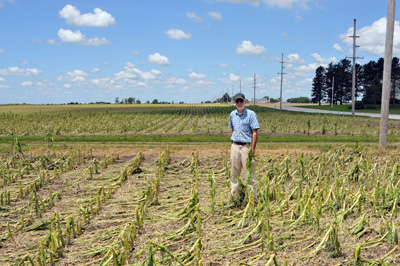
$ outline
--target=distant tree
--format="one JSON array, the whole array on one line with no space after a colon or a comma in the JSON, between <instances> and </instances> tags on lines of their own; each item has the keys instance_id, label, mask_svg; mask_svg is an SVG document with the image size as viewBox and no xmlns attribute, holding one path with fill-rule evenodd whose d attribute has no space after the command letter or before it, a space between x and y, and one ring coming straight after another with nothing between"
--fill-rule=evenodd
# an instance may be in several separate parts
<instances>
[{"instance_id":1,"label":"distant tree","mask_svg":"<svg viewBox=\"0 0 400 266\"><path fill-rule=\"evenodd\" d=\"M141 104L141 102L138 98L136 101L136 104Z\"/></svg>"},{"instance_id":2,"label":"distant tree","mask_svg":"<svg viewBox=\"0 0 400 266\"><path fill-rule=\"evenodd\" d=\"M306 97L298 97L296 98L291 98L287 99L287 102L290 103L309 103L311 102L310 98Z\"/></svg>"},{"instance_id":3,"label":"distant tree","mask_svg":"<svg viewBox=\"0 0 400 266\"><path fill-rule=\"evenodd\" d=\"M154 99L152 102L152 104L158 104L159 103L157 99Z\"/></svg>"},{"instance_id":4,"label":"distant tree","mask_svg":"<svg viewBox=\"0 0 400 266\"><path fill-rule=\"evenodd\" d=\"M270 98L270 103L275 103L280 102L280 101L279 97L278 99Z\"/></svg>"},{"instance_id":5,"label":"distant tree","mask_svg":"<svg viewBox=\"0 0 400 266\"><path fill-rule=\"evenodd\" d=\"M317 103L321 106L321 100L322 102L326 95L326 69L322 66L321 66L316 69L316 73L312 83L312 89L311 96L312 96L311 100L313 103Z\"/></svg>"},{"instance_id":6,"label":"distant tree","mask_svg":"<svg viewBox=\"0 0 400 266\"><path fill-rule=\"evenodd\" d=\"M116 97L115 99L115 103L118 104L119 102L119 97Z\"/></svg>"},{"instance_id":7,"label":"distant tree","mask_svg":"<svg viewBox=\"0 0 400 266\"><path fill-rule=\"evenodd\" d=\"M232 98L230 97L228 93L225 93L222 97L217 99L216 102L224 102L226 103L231 102Z\"/></svg>"},{"instance_id":8,"label":"distant tree","mask_svg":"<svg viewBox=\"0 0 400 266\"><path fill-rule=\"evenodd\" d=\"M268 101L270 99L269 96L264 96L263 99L266 99Z\"/></svg>"},{"instance_id":9,"label":"distant tree","mask_svg":"<svg viewBox=\"0 0 400 266\"><path fill-rule=\"evenodd\" d=\"M130 97L127 99L127 103L132 104L135 102L135 98L134 97Z\"/></svg>"},{"instance_id":10,"label":"distant tree","mask_svg":"<svg viewBox=\"0 0 400 266\"><path fill-rule=\"evenodd\" d=\"M148 100L146 100L146 104L150 104L150 101Z\"/></svg>"}]
</instances>

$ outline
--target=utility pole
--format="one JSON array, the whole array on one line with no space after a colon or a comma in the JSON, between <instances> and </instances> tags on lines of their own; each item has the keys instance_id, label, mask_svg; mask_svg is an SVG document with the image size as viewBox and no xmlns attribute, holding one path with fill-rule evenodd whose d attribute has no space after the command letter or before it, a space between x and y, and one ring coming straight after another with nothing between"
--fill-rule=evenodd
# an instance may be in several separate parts
<instances>
[{"instance_id":1,"label":"utility pole","mask_svg":"<svg viewBox=\"0 0 400 266\"><path fill-rule=\"evenodd\" d=\"M283 65L285 62L283 60L283 52L282 55L282 61L280 62L281 64L281 72L277 74L280 74L281 76L280 92L280 110L282 110L282 92L283 78L283 74L287 74L288 73L283 73L283 67L284 69Z\"/></svg>"},{"instance_id":2,"label":"utility pole","mask_svg":"<svg viewBox=\"0 0 400 266\"><path fill-rule=\"evenodd\" d=\"M332 91L331 107L331 109L333 109L334 97L334 76L333 76Z\"/></svg>"},{"instance_id":3,"label":"utility pole","mask_svg":"<svg viewBox=\"0 0 400 266\"><path fill-rule=\"evenodd\" d=\"M233 89L233 84L232 86L232 90L231 103L232 103L234 99L232 98L234 98Z\"/></svg>"},{"instance_id":4,"label":"utility pole","mask_svg":"<svg viewBox=\"0 0 400 266\"><path fill-rule=\"evenodd\" d=\"M386 149L388 124L389 106L390 89L391 81L391 68L392 62L393 42L394 30L395 14L396 0L388 0L388 9L386 31L385 49L384 60L383 80L382 95L381 115L380 126L380 132L379 145L381 149Z\"/></svg>"},{"instance_id":5,"label":"utility pole","mask_svg":"<svg viewBox=\"0 0 400 266\"><path fill-rule=\"evenodd\" d=\"M352 116L356 115L355 114L355 88L356 70L356 65L355 60L358 59L363 59L363 57L356 57L356 48L360 46L357 46L356 43L356 38L358 38L361 36L357 36L356 33L356 19L354 19L354 25L353 32L353 36L349 36L349 37L353 38L353 55L352 60L353 58L352 77ZM349 58L351 57L347 57L345 58Z\"/></svg>"},{"instance_id":6,"label":"utility pole","mask_svg":"<svg viewBox=\"0 0 400 266\"><path fill-rule=\"evenodd\" d=\"M254 101L253 105L255 105L256 101L256 75L254 72Z\"/></svg>"}]
</instances>

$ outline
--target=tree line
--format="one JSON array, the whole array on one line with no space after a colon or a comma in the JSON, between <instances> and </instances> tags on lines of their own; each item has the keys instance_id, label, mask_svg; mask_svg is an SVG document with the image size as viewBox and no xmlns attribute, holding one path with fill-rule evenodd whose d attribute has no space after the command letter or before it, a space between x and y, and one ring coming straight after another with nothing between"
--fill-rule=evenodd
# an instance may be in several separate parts
<instances>
[{"instance_id":1,"label":"tree line","mask_svg":"<svg viewBox=\"0 0 400 266\"><path fill-rule=\"evenodd\" d=\"M314 103L320 103L325 102L337 104L349 103L352 99L352 65L350 60L346 59L342 59L337 63L331 63L326 67L321 66L316 69L315 76L312 83L311 101ZM368 105L371 108L376 108L376 104L381 104L382 90L382 85L384 58L380 58L376 61L371 61L363 65L357 64L355 67L356 71L355 94L356 99L360 97L362 99L356 102L356 108L361 109ZM394 104L399 101L395 99L396 92L400 90L400 60L395 56L392 61L391 78L390 103Z\"/></svg>"}]
</instances>

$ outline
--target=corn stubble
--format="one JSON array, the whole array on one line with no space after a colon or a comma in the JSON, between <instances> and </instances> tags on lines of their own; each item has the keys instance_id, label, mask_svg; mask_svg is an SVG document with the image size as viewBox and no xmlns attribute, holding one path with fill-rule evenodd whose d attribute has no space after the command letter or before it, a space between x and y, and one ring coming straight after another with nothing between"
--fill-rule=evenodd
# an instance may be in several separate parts
<instances>
[{"instance_id":1,"label":"corn stubble","mask_svg":"<svg viewBox=\"0 0 400 266\"><path fill-rule=\"evenodd\" d=\"M134 176L142 179L142 186L132 187L138 194L134 207L123 219L102 248L86 254L91 259L86 265L207 265L212 262L232 261L238 265L310 265L322 259L328 264L357 265L395 265L399 263L398 238L399 219L398 214L400 191L399 161L396 153L379 155L372 149L342 146L316 154L294 154L270 155L256 158L255 169L258 181L258 204L254 204L254 193L249 187L251 167L246 181L242 182L236 208L229 209L218 203L218 199L229 197L229 165L220 156L200 157L197 151L181 161L170 164L170 150L164 150L153 163L143 166L144 155L140 153L121 169L120 173L93 189L95 193L81 201L74 213L66 215L53 209L65 198L71 197L83 182L92 182L118 158L105 156L102 160L84 154L79 150L60 156L49 153L40 157L28 156L15 156L1 160L1 180L0 207L3 213L10 214L9 222L2 224L0 249L14 238L32 232L48 232L36 242L36 249L20 255L16 263L20 265L56 265L70 255L67 250L85 235L85 230L104 210ZM22 212L14 219L11 215L17 203L26 201L26 212ZM82 176L72 181L66 178L65 173L81 167ZM56 188L53 184L57 181L61 185ZM171 231L168 224L175 224Z\"/></svg>"}]
</instances>

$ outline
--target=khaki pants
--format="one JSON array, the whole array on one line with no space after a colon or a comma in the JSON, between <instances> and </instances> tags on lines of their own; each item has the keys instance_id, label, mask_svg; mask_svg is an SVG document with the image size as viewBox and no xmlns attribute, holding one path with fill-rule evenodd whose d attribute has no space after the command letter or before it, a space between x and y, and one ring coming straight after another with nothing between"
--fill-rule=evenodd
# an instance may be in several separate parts
<instances>
[{"instance_id":1,"label":"khaki pants","mask_svg":"<svg viewBox=\"0 0 400 266\"><path fill-rule=\"evenodd\" d=\"M231 151L231 175L230 179L231 187L231 196L238 192L239 186L239 181L236 179L241 178L245 184L246 183L247 173L246 160L247 162L248 153L250 148L250 144L242 145L238 145L232 142ZM258 198L257 191L257 182L256 177L254 169L252 173L252 179L248 185L253 188L254 196L255 200ZM253 159L252 162L253 166L255 166L255 162Z\"/></svg>"}]
</instances>

